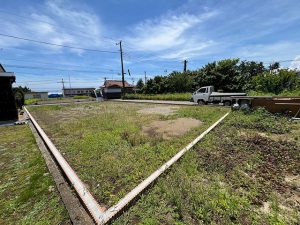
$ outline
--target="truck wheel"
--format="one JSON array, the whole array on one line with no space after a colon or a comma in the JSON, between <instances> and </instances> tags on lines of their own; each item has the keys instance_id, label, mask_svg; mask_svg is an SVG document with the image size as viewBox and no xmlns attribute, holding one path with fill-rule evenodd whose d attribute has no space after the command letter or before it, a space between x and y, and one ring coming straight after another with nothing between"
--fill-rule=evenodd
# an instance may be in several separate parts
<instances>
[{"instance_id":1,"label":"truck wheel","mask_svg":"<svg viewBox=\"0 0 300 225\"><path fill-rule=\"evenodd\" d=\"M229 101L224 101L224 106L231 106L231 102Z\"/></svg>"},{"instance_id":2,"label":"truck wheel","mask_svg":"<svg viewBox=\"0 0 300 225\"><path fill-rule=\"evenodd\" d=\"M205 105L205 102L202 100L198 100L198 105Z\"/></svg>"}]
</instances>

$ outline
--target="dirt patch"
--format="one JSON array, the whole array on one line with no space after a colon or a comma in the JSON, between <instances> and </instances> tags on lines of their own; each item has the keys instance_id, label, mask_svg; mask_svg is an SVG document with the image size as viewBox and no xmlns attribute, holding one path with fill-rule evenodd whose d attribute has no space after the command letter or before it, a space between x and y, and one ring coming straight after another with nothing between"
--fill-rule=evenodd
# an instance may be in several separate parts
<instances>
[{"instance_id":1,"label":"dirt patch","mask_svg":"<svg viewBox=\"0 0 300 225\"><path fill-rule=\"evenodd\" d=\"M142 131L145 134L149 136L162 136L164 140L165 139L169 139L176 136L180 136L184 134L190 130L191 129L199 126L203 123L202 122L198 120L190 118L177 118L179 119L164 121L155 121L150 124L146 126L143 126Z\"/></svg>"},{"instance_id":2,"label":"dirt patch","mask_svg":"<svg viewBox=\"0 0 300 225\"><path fill-rule=\"evenodd\" d=\"M260 209L262 212L267 214L271 212L270 208L271 204L270 202L263 202L263 204L261 208Z\"/></svg>"},{"instance_id":3,"label":"dirt patch","mask_svg":"<svg viewBox=\"0 0 300 225\"><path fill-rule=\"evenodd\" d=\"M297 188L296 184L299 173L299 148L295 142L285 141L275 141L272 139L256 134L245 134L245 136L238 136L234 135L230 136L225 136L224 131L220 132L218 131L217 135L222 142L219 146L218 144L216 151L201 149L199 154L203 161L199 164L204 168L206 168L208 172L213 172L217 171L225 176L227 182L231 183L234 189L245 189L247 190L254 185L256 186L257 194L253 195L251 200L253 204L260 205L268 201L271 193L276 192L288 199L292 190ZM287 173L293 175L293 177L286 177Z\"/></svg>"},{"instance_id":4,"label":"dirt patch","mask_svg":"<svg viewBox=\"0 0 300 225\"><path fill-rule=\"evenodd\" d=\"M172 106L158 106L156 107L148 108L144 108L138 111L138 113L147 114L156 114L167 115L171 115L175 113L179 108L180 107Z\"/></svg>"},{"instance_id":5,"label":"dirt patch","mask_svg":"<svg viewBox=\"0 0 300 225\"><path fill-rule=\"evenodd\" d=\"M297 176L291 175L289 175L285 177L285 181L289 184L294 186L298 189L300 190L300 175L295 175Z\"/></svg>"}]
</instances>

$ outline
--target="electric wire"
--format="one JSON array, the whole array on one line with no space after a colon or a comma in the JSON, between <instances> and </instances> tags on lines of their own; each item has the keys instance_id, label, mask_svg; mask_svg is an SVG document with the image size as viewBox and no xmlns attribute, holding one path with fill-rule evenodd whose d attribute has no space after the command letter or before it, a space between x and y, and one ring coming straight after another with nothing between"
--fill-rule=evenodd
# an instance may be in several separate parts
<instances>
[{"instance_id":1,"label":"electric wire","mask_svg":"<svg viewBox=\"0 0 300 225\"><path fill-rule=\"evenodd\" d=\"M55 46L66 48L81 50L88 51L96 52L107 53L120 53L117 51L112 51L104 50L94 49L84 48L73 46L58 44L48 42L44 41L35 40L27 38L11 35L0 33L0 36L16 39L21 40L32 42L40 44Z\"/></svg>"}]
</instances>

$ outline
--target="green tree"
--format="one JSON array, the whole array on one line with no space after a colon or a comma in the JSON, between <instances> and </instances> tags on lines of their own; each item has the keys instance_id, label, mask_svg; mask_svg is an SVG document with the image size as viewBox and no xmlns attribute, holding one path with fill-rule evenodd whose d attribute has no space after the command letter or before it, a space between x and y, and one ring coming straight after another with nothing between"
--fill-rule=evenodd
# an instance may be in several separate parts
<instances>
[{"instance_id":1,"label":"green tree","mask_svg":"<svg viewBox=\"0 0 300 225\"><path fill-rule=\"evenodd\" d=\"M27 93L31 92L31 89L25 86L26 87L18 86L13 88L13 92L15 97L17 107L20 108L24 105L24 95Z\"/></svg>"},{"instance_id":2,"label":"green tree","mask_svg":"<svg viewBox=\"0 0 300 225\"><path fill-rule=\"evenodd\" d=\"M280 63L279 62L275 62L271 64L270 63L269 69L270 71L275 70L280 68Z\"/></svg>"},{"instance_id":3,"label":"green tree","mask_svg":"<svg viewBox=\"0 0 300 225\"><path fill-rule=\"evenodd\" d=\"M239 59L226 59L217 62L209 63L200 69L195 79L195 83L196 82L198 87L212 85L214 86L216 90L223 89L221 90L228 91L235 91L243 89L239 83L239 80L241 73L240 74L238 63L239 63Z\"/></svg>"},{"instance_id":4,"label":"green tree","mask_svg":"<svg viewBox=\"0 0 300 225\"><path fill-rule=\"evenodd\" d=\"M297 75L296 71L286 69L282 69L277 72L265 72L256 76L255 75L252 79L252 88L257 91L266 92L268 92L278 94L284 91L285 90L290 91L299 88L299 78Z\"/></svg>"},{"instance_id":5,"label":"green tree","mask_svg":"<svg viewBox=\"0 0 300 225\"><path fill-rule=\"evenodd\" d=\"M175 93L189 92L193 91L193 77L187 72L182 73L180 72L172 72L166 79L166 84L165 86L166 92Z\"/></svg>"},{"instance_id":6,"label":"green tree","mask_svg":"<svg viewBox=\"0 0 300 225\"><path fill-rule=\"evenodd\" d=\"M21 92L23 94L31 92L31 89L26 86L25 87L19 86L18 87L14 87L13 90L14 93L19 92Z\"/></svg>"},{"instance_id":7,"label":"green tree","mask_svg":"<svg viewBox=\"0 0 300 225\"><path fill-rule=\"evenodd\" d=\"M136 88L141 90L144 86L144 83L142 79L140 79L137 81Z\"/></svg>"},{"instance_id":8,"label":"green tree","mask_svg":"<svg viewBox=\"0 0 300 225\"><path fill-rule=\"evenodd\" d=\"M240 76L238 79L238 81L240 85L242 90L245 91L249 90L251 87L251 83L252 77L253 77L266 71L267 71L263 64L263 62L247 61L242 61L239 65Z\"/></svg>"}]
</instances>

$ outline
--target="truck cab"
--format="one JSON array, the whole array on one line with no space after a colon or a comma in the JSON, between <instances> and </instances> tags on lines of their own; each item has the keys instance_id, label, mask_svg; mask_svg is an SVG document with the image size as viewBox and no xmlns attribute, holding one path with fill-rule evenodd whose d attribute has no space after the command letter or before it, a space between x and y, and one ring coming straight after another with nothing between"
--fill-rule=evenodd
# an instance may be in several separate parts
<instances>
[{"instance_id":1,"label":"truck cab","mask_svg":"<svg viewBox=\"0 0 300 225\"><path fill-rule=\"evenodd\" d=\"M209 101L209 97L212 92L214 92L214 87L212 86L204 86L206 87L202 87L195 91L192 96L191 101L195 102L201 105L207 104Z\"/></svg>"}]
</instances>

